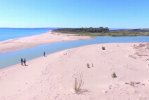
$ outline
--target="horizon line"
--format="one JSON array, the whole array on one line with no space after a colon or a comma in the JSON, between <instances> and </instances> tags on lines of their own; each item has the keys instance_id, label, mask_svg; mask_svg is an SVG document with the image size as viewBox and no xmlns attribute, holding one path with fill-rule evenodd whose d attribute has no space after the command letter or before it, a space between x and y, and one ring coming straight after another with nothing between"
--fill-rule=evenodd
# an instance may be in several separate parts
<instances>
[{"instance_id":1,"label":"horizon line","mask_svg":"<svg viewBox=\"0 0 149 100\"><path fill-rule=\"evenodd\" d=\"M89 27L0 27L1 28L13 28L11 29L15 28L13 29L18 28L23 29L28 28L32 29L36 28L40 29L38 28L91 28ZM115 28L107 27L110 29L149 29L149 28ZM100 28L98 27L91 27L94 28ZM102 25L101 27L103 27Z\"/></svg>"}]
</instances>

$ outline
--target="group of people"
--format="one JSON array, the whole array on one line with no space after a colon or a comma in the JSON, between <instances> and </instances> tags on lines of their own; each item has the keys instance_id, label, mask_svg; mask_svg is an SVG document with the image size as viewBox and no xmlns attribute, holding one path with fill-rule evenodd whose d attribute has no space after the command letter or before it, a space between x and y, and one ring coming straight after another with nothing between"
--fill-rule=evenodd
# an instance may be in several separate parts
<instances>
[{"instance_id":1,"label":"group of people","mask_svg":"<svg viewBox=\"0 0 149 100\"><path fill-rule=\"evenodd\" d=\"M27 66L25 57L24 60L22 57L21 59L21 65L23 66ZM46 57L46 53L44 51L43 56Z\"/></svg>"},{"instance_id":2,"label":"group of people","mask_svg":"<svg viewBox=\"0 0 149 100\"><path fill-rule=\"evenodd\" d=\"M22 57L21 59L21 65L23 66L27 66L25 57L24 60Z\"/></svg>"}]
</instances>

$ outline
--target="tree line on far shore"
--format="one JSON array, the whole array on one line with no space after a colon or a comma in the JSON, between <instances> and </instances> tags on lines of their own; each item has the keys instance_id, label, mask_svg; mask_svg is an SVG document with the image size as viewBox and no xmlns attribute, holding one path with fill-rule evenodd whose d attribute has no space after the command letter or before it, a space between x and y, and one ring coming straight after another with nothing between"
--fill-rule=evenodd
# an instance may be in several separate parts
<instances>
[{"instance_id":1,"label":"tree line on far shore","mask_svg":"<svg viewBox=\"0 0 149 100\"><path fill-rule=\"evenodd\" d=\"M57 29L54 31L65 32L84 32L97 33L106 33L110 31L108 27L103 27L95 28L92 27L88 28L63 28Z\"/></svg>"}]
</instances>

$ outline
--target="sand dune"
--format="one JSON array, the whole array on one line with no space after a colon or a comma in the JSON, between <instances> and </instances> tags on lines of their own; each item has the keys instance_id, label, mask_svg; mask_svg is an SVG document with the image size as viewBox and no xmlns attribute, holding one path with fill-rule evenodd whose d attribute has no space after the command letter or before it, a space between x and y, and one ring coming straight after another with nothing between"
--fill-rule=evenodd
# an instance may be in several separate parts
<instances>
[{"instance_id":1,"label":"sand dune","mask_svg":"<svg viewBox=\"0 0 149 100\"><path fill-rule=\"evenodd\" d=\"M149 56L147 55L137 55L143 53L149 54L148 44L120 43L122 44L106 44L92 45L71 49L52 54L45 57L38 58L31 61L27 62L28 66L15 65L8 68L2 69L0 71L0 100L149 100ZM78 95L74 89L75 79L77 79L77 82L82 82L79 80L80 78L83 82L78 93ZM102 50L102 46L104 46L106 50Z\"/></svg>"},{"instance_id":2,"label":"sand dune","mask_svg":"<svg viewBox=\"0 0 149 100\"><path fill-rule=\"evenodd\" d=\"M85 36L79 36L71 34L65 34L50 32L47 33L38 35L32 36L21 38L8 40L0 42L0 53L5 52L11 51L18 50L26 48L29 48L37 45L51 43L65 41L70 41L84 39L88 39L91 37Z\"/></svg>"}]
</instances>

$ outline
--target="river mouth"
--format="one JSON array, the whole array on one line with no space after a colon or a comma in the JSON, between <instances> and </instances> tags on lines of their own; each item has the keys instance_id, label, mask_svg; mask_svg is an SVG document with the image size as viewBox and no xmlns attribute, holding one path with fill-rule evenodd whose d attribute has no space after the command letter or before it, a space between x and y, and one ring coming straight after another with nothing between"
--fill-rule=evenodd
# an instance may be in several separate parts
<instances>
[{"instance_id":1,"label":"river mouth","mask_svg":"<svg viewBox=\"0 0 149 100\"><path fill-rule=\"evenodd\" d=\"M46 54L49 54L60 51L72 48L94 44L111 43L136 43L145 42L149 42L149 36L138 36L122 37L112 37L104 36L102 37L98 37L87 40L80 40L72 41L62 42L46 44L30 48L16 51L12 52L2 53L0 55L0 68L2 68L14 65L20 63L20 59L23 58L27 58L25 59L30 60L43 56L43 53L45 50Z\"/></svg>"}]
</instances>

